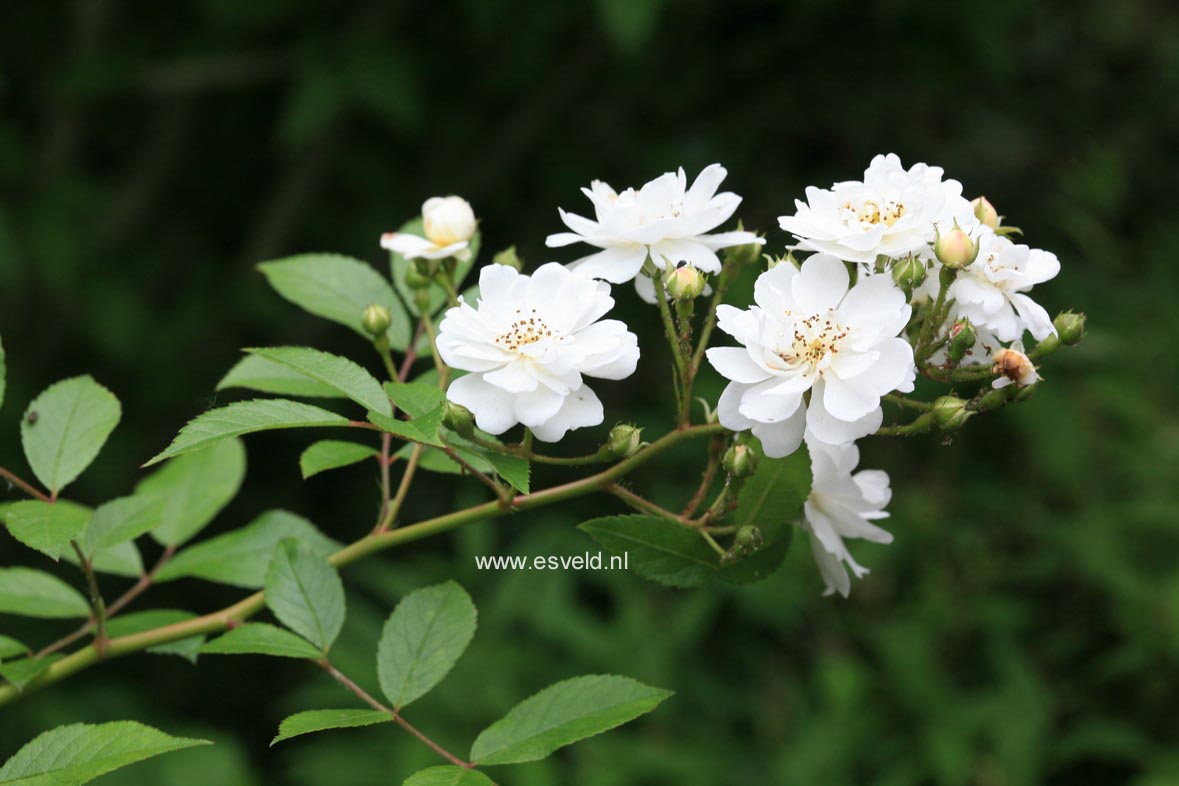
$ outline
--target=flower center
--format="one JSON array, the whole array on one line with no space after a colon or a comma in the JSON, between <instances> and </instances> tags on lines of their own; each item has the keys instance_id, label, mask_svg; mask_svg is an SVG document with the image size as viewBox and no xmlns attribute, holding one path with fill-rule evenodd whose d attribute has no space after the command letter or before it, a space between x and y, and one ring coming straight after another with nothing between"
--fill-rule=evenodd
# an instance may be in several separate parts
<instances>
[{"instance_id":1,"label":"flower center","mask_svg":"<svg viewBox=\"0 0 1179 786\"><path fill-rule=\"evenodd\" d=\"M779 354L780 359L793 366L802 365L809 366L812 373L820 371L829 364L831 356L838 352L840 343L850 332L832 319L830 315L813 315L795 322L793 340L788 348Z\"/></svg>"},{"instance_id":2,"label":"flower center","mask_svg":"<svg viewBox=\"0 0 1179 786\"><path fill-rule=\"evenodd\" d=\"M508 330L495 339L495 343L501 347L510 351L514 351L553 335L553 331L542 318L536 315L536 309L532 308L527 311L517 307L515 320L511 324Z\"/></svg>"},{"instance_id":3,"label":"flower center","mask_svg":"<svg viewBox=\"0 0 1179 786\"><path fill-rule=\"evenodd\" d=\"M856 208L850 200L841 207L845 223L857 222L863 224L874 226L882 223L890 227L906 214L906 209L903 203L892 200L886 200L883 204L873 199L866 199Z\"/></svg>"}]
</instances>

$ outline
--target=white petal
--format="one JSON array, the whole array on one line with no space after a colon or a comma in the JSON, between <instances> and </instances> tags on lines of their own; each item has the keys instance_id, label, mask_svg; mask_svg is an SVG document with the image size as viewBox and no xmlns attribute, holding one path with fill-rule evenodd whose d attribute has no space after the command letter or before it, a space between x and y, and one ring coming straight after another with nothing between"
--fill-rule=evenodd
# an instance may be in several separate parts
<instances>
[{"instance_id":1,"label":"white petal","mask_svg":"<svg viewBox=\"0 0 1179 786\"><path fill-rule=\"evenodd\" d=\"M482 430L495 435L501 434L516 424L513 406L513 394L485 382L480 374L468 374L453 381L447 391L447 398L451 401L467 408L475 415L476 425Z\"/></svg>"},{"instance_id":2,"label":"white petal","mask_svg":"<svg viewBox=\"0 0 1179 786\"><path fill-rule=\"evenodd\" d=\"M749 386L739 383L730 383L723 391L718 401L717 408L717 414L721 425L730 430L736 432L748 430L754 425L753 421L741 414L739 410L740 400Z\"/></svg>"},{"instance_id":3,"label":"white petal","mask_svg":"<svg viewBox=\"0 0 1179 786\"><path fill-rule=\"evenodd\" d=\"M514 414L516 419L524 425L533 428L541 425L553 418L561 407L567 397L542 386L533 392L518 394L514 400Z\"/></svg>"},{"instance_id":4,"label":"white petal","mask_svg":"<svg viewBox=\"0 0 1179 786\"><path fill-rule=\"evenodd\" d=\"M570 264L570 269L589 278L600 278L612 283L622 283L633 279L640 271L647 257L648 252L646 246L629 244L610 247Z\"/></svg>"},{"instance_id":5,"label":"white petal","mask_svg":"<svg viewBox=\"0 0 1179 786\"><path fill-rule=\"evenodd\" d=\"M522 360L516 360L497 369L482 374L484 382L511 393L522 393L536 390L539 384L537 378L529 372L526 361Z\"/></svg>"},{"instance_id":6,"label":"white petal","mask_svg":"<svg viewBox=\"0 0 1179 786\"><path fill-rule=\"evenodd\" d=\"M790 418L771 424L755 423L752 427L752 433L760 440L766 456L773 458L782 458L795 452L802 443L806 426L806 407L801 404Z\"/></svg>"},{"instance_id":7,"label":"white petal","mask_svg":"<svg viewBox=\"0 0 1179 786\"><path fill-rule=\"evenodd\" d=\"M845 263L831 256L823 254L817 254L808 258L802 265L800 274L792 279L791 292L794 300L805 314L819 314L837 307L847 292L850 279Z\"/></svg>"},{"instance_id":8,"label":"white petal","mask_svg":"<svg viewBox=\"0 0 1179 786\"><path fill-rule=\"evenodd\" d=\"M564 398L561 408L543 424L531 428L536 439L546 442L555 442L560 440L568 430L597 425L603 422L604 414L601 402L588 386L584 385Z\"/></svg>"},{"instance_id":9,"label":"white petal","mask_svg":"<svg viewBox=\"0 0 1179 786\"><path fill-rule=\"evenodd\" d=\"M745 383L755 383L763 381L770 376L768 372L752 360L747 349L734 347L717 347L708 349L706 353L707 358L716 371L729 380Z\"/></svg>"}]
</instances>

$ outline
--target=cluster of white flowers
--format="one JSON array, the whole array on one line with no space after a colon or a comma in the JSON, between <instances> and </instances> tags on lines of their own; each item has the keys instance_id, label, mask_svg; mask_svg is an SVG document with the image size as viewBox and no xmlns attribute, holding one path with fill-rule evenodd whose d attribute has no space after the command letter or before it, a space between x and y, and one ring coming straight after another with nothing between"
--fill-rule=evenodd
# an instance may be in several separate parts
<instances>
[{"instance_id":1,"label":"cluster of white flowers","mask_svg":"<svg viewBox=\"0 0 1179 786\"><path fill-rule=\"evenodd\" d=\"M871 522L885 517L890 494L888 474L878 470L854 471L860 456L855 441L881 428L883 396L912 391L917 369L908 328L914 304L937 299L942 263L960 269L943 298L952 304L951 321L968 319L978 344L969 362L994 362L997 386L1034 383L1038 377L1020 342L1025 331L1041 341L1055 332L1047 313L1026 293L1060 271L1054 254L1011 242L989 202L964 199L960 182L944 178L943 169L920 163L906 169L896 155L874 157L861 181L836 182L830 189L808 188L794 215L778 219L810 255L797 265L792 257L772 265L756 279L754 303L745 309L719 305L716 325L741 345L708 349L710 365L729 381L716 407L721 424L732 431L753 431L769 458L788 456L806 441L814 478L803 521L828 591L849 594L848 567L858 577L868 572L854 560L843 541L852 537L888 544L892 536ZM557 441L569 430L603 423L603 406L582 377L619 380L633 374L639 357L638 340L621 321L602 319L613 306L609 285L633 280L644 299L654 303L654 276L686 264L703 275L721 272L720 249L765 242L751 231L713 231L731 219L742 199L731 192L716 193L727 172L718 164L706 167L689 187L683 168L621 192L598 180L582 190L594 207L594 219L559 210L568 231L548 236L550 248L585 243L599 250L565 266L547 263L530 276L496 264L482 269L477 304L463 302L448 311L439 328L438 349L448 366L469 372L451 382L447 397L473 411L478 427L495 435L523 423L541 440ZM423 207L424 236L386 234L381 244L407 257L442 258L464 252L477 226L467 202L451 197L429 199ZM926 273L925 284L908 293L894 279L892 268L900 259Z\"/></svg>"}]
</instances>

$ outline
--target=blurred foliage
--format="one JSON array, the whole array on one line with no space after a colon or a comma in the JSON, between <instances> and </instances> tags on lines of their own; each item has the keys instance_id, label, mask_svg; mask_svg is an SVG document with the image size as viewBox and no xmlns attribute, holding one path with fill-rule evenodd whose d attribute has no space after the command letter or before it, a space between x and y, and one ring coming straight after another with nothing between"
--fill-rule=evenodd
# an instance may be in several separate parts
<instances>
[{"instance_id":1,"label":"blurred foliage","mask_svg":"<svg viewBox=\"0 0 1179 786\"><path fill-rule=\"evenodd\" d=\"M86 370L120 395L126 415L100 462L77 483L76 496L92 502L130 491L142 462L215 398L212 387L245 345L310 344L374 361L349 331L302 314L269 292L254 263L299 251L339 250L386 266L375 241L436 193L462 193L477 207L489 250L515 245L531 266L549 258L543 236L559 228L556 206L585 208L577 188L593 178L635 185L671 167L726 163L747 225L768 230L771 251L786 242L774 220L806 186L856 176L876 151L939 164L1061 257L1064 272L1037 295L1052 312L1071 306L1089 312L1088 342L1051 360L1043 389L1028 403L970 423L949 449L930 439L865 443L865 463L893 473L892 546L856 543L857 558L874 569L846 602L824 597L807 548L796 548L774 579L752 587L677 593L620 573L476 573L475 553L576 553L597 548L573 525L616 507L607 501L516 516L374 558L349 570L351 615L339 650L343 667L374 684L371 656L381 622L403 592L450 576L461 582L481 607L480 636L452 676L411 718L446 744L464 747L481 727L540 686L577 673L619 671L678 693L642 722L510 773L512 786L715 784L1179 784L1179 421L1175 414L1179 234L1173 185L1179 173L1179 14L1162 0L935 3L721 2L307 2L208 0L154 4L90 0L6 5L0 30L0 318L12 385L0 421L0 463L20 466L17 414L49 382ZM55 723L133 718L220 744L175 754L105 778L101 784L392 784L432 760L424 748L386 728L337 732L268 749L277 721L290 711L346 703L338 688L300 665L235 659L145 656L109 663L0 713L0 757ZM285 433L252 439L246 489L209 533L239 526L270 506L300 511L341 541L365 532L376 514L375 479L358 469L300 481L296 454L312 437ZM608 408L656 429L668 426L663 357L652 343L639 377L602 389ZM639 482L669 503L689 493L700 457L686 449ZM196 584L155 589L147 605L214 608L237 598L229 589ZM412 519L481 497L477 484L450 500L450 480L429 478L408 507ZM654 315L621 290L620 309L648 337L658 334ZM3 619L4 632L46 642L58 629ZM578 435L571 452L604 436L605 428ZM3 563L17 561L15 544L2 541Z\"/></svg>"}]
</instances>

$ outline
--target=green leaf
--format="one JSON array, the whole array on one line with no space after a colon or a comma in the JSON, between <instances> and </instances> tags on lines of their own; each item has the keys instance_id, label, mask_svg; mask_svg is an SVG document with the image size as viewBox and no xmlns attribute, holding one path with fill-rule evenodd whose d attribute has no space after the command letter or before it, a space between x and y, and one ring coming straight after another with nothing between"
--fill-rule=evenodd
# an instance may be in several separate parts
<instances>
[{"instance_id":1,"label":"green leaf","mask_svg":"<svg viewBox=\"0 0 1179 786\"><path fill-rule=\"evenodd\" d=\"M312 379L287 366L253 355L247 355L231 368L216 387L217 391L232 388L240 388L284 396L323 398L344 398L342 394L334 388Z\"/></svg>"},{"instance_id":2,"label":"green leaf","mask_svg":"<svg viewBox=\"0 0 1179 786\"><path fill-rule=\"evenodd\" d=\"M529 493L530 477L530 463L522 457L508 454L484 447L461 436L447 429L444 433L444 440L466 461L476 469L485 472L493 472L509 483L512 487L525 494ZM482 432L477 432L482 439L497 443L500 441L493 436ZM454 472L461 472L456 463ZM448 471L443 469L435 471Z\"/></svg>"},{"instance_id":3,"label":"green leaf","mask_svg":"<svg viewBox=\"0 0 1179 786\"><path fill-rule=\"evenodd\" d=\"M143 575L144 569L142 558L138 549L132 541L121 543L99 552L93 557L92 566L96 572L131 578L137 578ZM78 565L78 558L71 548L62 551L62 559L74 565Z\"/></svg>"},{"instance_id":4,"label":"green leaf","mask_svg":"<svg viewBox=\"0 0 1179 786\"><path fill-rule=\"evenodd\" d=\"M417 316L421 313L414 303L414 291L405 283L406 275L411 263L400 254L390 252L391 275L397 290L413 315ZM481 233L476 231L468 246L469 255L464 259L454 258L456 263L454 286L457 291L472 268L477 257L481 243ZM429 313L436 313L447 301L446 291L437 284L431 283L429 287L430 297ZM419 216L402 225L398 232L424 237L423 219Z\"/></svg>"},{"instance_id":5,"label":"green leaf","mask_svg":"<svg viewBox=\"0 0 1179 786\"><path fill-rule=\"evenodd\" d=\"M205 654L254 654L301 659L319 659L323 654L306 640L287 630L264 623L247 623L231 630L201 647L201 652Z\"/></svg>"},{"instance_id":6,"label":"green leaf","mask_svg":"<svg viewBox=\"0 0 1179 786\"><path fill-rule=\"evenodd\" d=\"M55 560L59 559L63 550L70 548L69 543L81 533L86 526L91 514L88 508L64 500L52 503L35 500L25 500L14 504L6 510L4 519L8 529L14 538L27 546L43 553Z\"/></svg>"},{"instance_id":7,"label":"green leaf","mask_svg":"<svg viewBox=\"0 0 1179 786\"><path fill-rule=\"evenodd\" d=\"M156 498L162 502L161 512L151 533L158 543L168 546L178 546L188 541L213 521L238 493L246 473L246 452L241 439L231 438L173 459L138 484L135 495Z\"/></svg>"},{"instance_id":8,"label":"green leaf","mask_svg":"<svg viewBox=\"0 0 1179 786\"><path fill-rule=\"evenodd\" d=\"M144 466L150 466L170 458L205 448L229 438L266 430L313 427L330 427L347 426L350 421L345 417L321 408L285 399L259 399L234 403L203 413L184 426L168 448L147 462Z\"/></svg>"},{"instance_id":9,"label":"green leaf","mask_svg":"<svg viewBox=\"0 0 1179 786\"><path fill-rule=\"evenodd\" d=\"M102 551L137 538L158 524L165 502L164 498L145 495L132 495L107 502L97 508L86 526L82 544L84 552L91 557Z\"/></svg>"},{"instance_id":10,"label":"green leaf","mask_svg":"<svg viewBox=\"0 0 1179 786\"><path fill-rule=\"evenodd\" d=\"M392 434L404 440L437 447L445 446L440 437L440 432L444 410L444 405L439 407L411 420L400 420L369 411L368 416L369 421L385 432Z\"/></svg>"},{"instance_id":11,"label":"green leaf","mask_svg":"<svg viewBox=\"0 0 1179 786\"><path fill-rule=\"evenodd\" d=\"M378 647L377 662L378 674L382 690L394 707L399 710L427 693L447 675L469 644L476 629L477 611L469 596L457 583L452 581L414 591L402 599L385 624Z\"/></svg>"},{"instance_id":12,"label":"green leaf","mask_svg":"<svg viewBox=\"0 0 1179 786\"><path fill-rule=\"evenodd\" d=\"M324 557L313 552L304 543L287 538L279 543L266 575L264 587L267 606L282 623L314 644L324 653L329 649L341 630L345 616L345 600L343 586L337 571Z\"/></svg>"},{"instance_id":13,"label":"green leaf","mask_svg":"<svg viewBox=\"0 0 1179 786\"><path fill-rule=\"evenodd\" d=\"M12 756L0 770L0 784L18 786L79 786L112 771L165 753L212 743L202 740L176 737L131 720L98 724L75 724L59 727L38 736Z\"/></svg>"},{"instance_id":14,"label":"green leaf","mask_svg":"<svg viewBox=\"0 0 1179 786\"><path fill-rule=\"evenodd\" d=\"M642 576L668 586L681 587L694 587L706 583L720 565L718 556L696 531L659 517L640 515L621 515L594 519L581 524L578 528L592 536L596 541L613 554L626 557L629 569Z\"/></svg>"},{"instance_id":15,"label":"green leaf","mask_svg":"<svg viewBox=\"0 0 1179 786\"><path fill-rule=\"evenodd\" d=\"M40 571L22 567L0 568L0 613L9 613L28 617L51 618L89 618L90 610L87 601L78 591L54 576Z\"/></svg>"},{"instance_id":16,"label":"green leaf","mask_svg":"<svg viewBox=\"0 0 1179 786\"><path fill-rule=\"evenodd\" d=\"M2 338L0 338L0 407L2 407L5 398L6 388L6 357L3 345Z\"/></svg>"},{"instance_id":17,"label":"green leaf","mask_svg":"<svg viewBox=\"0 0 1179 786\"><path fill-rule=\"evenodd\" d=\"M17 660L0 663L0 675L19 691L23 691L25 687L58 660L63 656L59 654L52 654L44 657L35 659L30 657Z\"/></svg>"},{"instance_id":18,"label":"green leaf","mask_svg":"<svg viewBox=\"0 0 1179 786\"><path fill-rule=\"evenodd\" d=\"M7 636L0 634L0 660L30 653L30 649L25 645L17 640Z\"/></svg>"},{"instance_id":19,"label":"green leaf","mask_svg":"<svg viewBox=\"0 0 1179 786\"><path fill-rule=\"evenodd\" d=\"M325 440L314 443L303 452L300 458L300 466L303 478L307 479L322 472L352 465L378 455L378 451L373 447L347 441Z\"/></svg>"},{"instance_id":20,"label":"green leaf","mask_svg":"<svg viewBox=\"0 0 1179 786\"><path fill-rule=\"evenodd\" d=\"M442 406L446 403L445 395L437 384L415 381L410 383L388 382L384 383L383 388L388 398L392 400L394 404L412 418L417 418Z\"/></svg>"},{"instance_id":21,"label":"green leaf","mask_svg":"<svg viewBox=\"0 0 1179 786\"><path fill-rule=\"evenodd\" d=\"M366 369L349 359L307 347L274 347L270 348L246 348L246 352L289 367L308 377L337 390L346 397L368 409L389 416L393 415L391 405L380 384Z\"/></svg>"},{"instance_id":22,"label":"green leaf","mask_svg":"<svg viewBox=\"0 0 1179 786\"><path fill-rule=\"evenodd\" d=\"M809 454L804 444L792 455L779 459L762 458L753 476L748 479L739 496L735 519L737 523L757 526L762 533L763 545L753 553L723 566L716 576L724 581L737 584L747 584L765 579L780 567L789 549L794 530L793 520L799 513L810 491L812 480Z\"/></svg>"},{"instance_id":23,"label":"green leaf","mask_svg":"<svg viewBox=\"0 0 1179 786\"><path fill-rule=\"evenodd\" d=\"M441 765L428 768L412 775L404 781L402 786L494 786L493 781L487 776L475 770L471 770L455 765Z\"/></svg>"},{"instance_id":24,"label":"green leaf","mask_svg":"<svg viewBox=\"0 0 1179 786\"><path fill-rule=\"evenodd\" d=\"M272 510L263 514L246 526L191 546L183 550L157 572L155 579L157 583L188 577L192 577L249 589L257 589L263 586L267 570L278 543L285 539L293 538L303 542L315 553L325 557L339 549L340 544L325 536L308 520L286 511Z\"/></svg>"},{"instance_id":25,"label":"green leaf","mask_svg":"<svg viewBox=\"0 0 1179 786\"><path fill-rule=\"evenodd\" d=\"M470 759L480 765L520 763L542 759L561 747L619 726L651 711L673 693L667 690L651 687L629 678L609 675L592 675L574 678L554 684L520 703L501 719L480 733L472 746Z\"/></svg>"},{"instance_id":26,"label":"green leaf","mask_svg":"<svg viewBox=\"0 0 1179 786\"><path fill-rule=\"evenodd\" d=\"M21 435L24 452L35 475L50 492L55 494L79 476L96 457L121 418L121 407L115 395L88 376L79 376L56 383L45 390L31 403L21 423Z\"/></svg>"},{"instance_id":27,"label":"green leaf","mask_svg":"<svg viewBox=\"0 0 1179 786\"><path fill-rule=\"evenodd\" d=\"M298 736L326 730L369 726L394 721L390 715L382 711L365 709L327 709L301 712L288 717L281 722L278 734L272 741L270 745Z\"/></svg>"},{"instance_id":28,"label":"green leaf","mask_svg":"<svg viewBox=\"0 0 1179 786\"><path fill-rule=\"evenodd\" d=\"M389 283L369 265L357 259L333 254L304 254L281 260L263 263L258 266L273 288L284 298L311 313L347 326L366 339L370 339L361 322L362 313L368 305L375 303L388 308L392 319L387 335L391 348L404 351L411 339L411 327L408 315Z\"/></svg>"}]
</instances>

